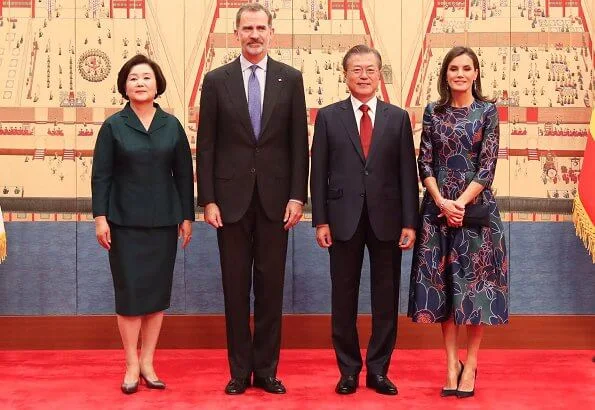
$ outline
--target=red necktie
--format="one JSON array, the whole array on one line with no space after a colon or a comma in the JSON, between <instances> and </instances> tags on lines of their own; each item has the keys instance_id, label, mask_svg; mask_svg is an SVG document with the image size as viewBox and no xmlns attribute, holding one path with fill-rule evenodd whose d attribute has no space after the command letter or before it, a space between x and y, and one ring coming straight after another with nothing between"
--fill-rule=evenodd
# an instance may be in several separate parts
<instances>
[{"instance_id":1,"label":"red necktie","mask_svg":"<svg viewBox=\"0 0 595 410\"><path fill-rule=\"evenodd\" d=\"M372 136L373 129L371 119L368 113L369 108L365 103L359 107L363 114L360 121L360 137L364 155L364 158L367 158L370 147Z\"/></svg>"}]
</instances>

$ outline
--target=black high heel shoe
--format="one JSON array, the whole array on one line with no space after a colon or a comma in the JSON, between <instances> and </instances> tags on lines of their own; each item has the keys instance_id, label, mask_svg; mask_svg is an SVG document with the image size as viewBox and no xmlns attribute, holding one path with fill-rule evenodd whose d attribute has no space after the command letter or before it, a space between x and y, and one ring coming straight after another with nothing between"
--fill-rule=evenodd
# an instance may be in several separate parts
<instances>
[{"instance_id":1,"label":"black high heel shoe","mask_svg":"<svg viewBox=\"0 0 595 410\"><path fill-rule=\"evenodd\" d=\"M442 397L447 397L456 396L457 394L457 388L453 389L448 389L442 388L440 395ZM459 360L461 367L457 377L457 387L460 382L464 368L464 366L463 362Z\"/></svg>"},{"instance_id":2,"label":"black high heel shoe","mask_svg":"<svg viewBox=\"0 0 595 410\"><path fill-rule=\"evenodd\" d=\"M164 389L166 388L166 384L162 381L158 379L153 381L149 380L141 373L140 375L140 379L142 379L148 388L153 389Z\"/></svg>"},{"instance_id":3,"label":"black high heel shoe","mask_svg":"<svg viewBox=\"0 0 595 410\"><path fill-rule=\"evenodd\" d=\"M473 397L474 395L475 386L477 375L477 369L476 367L474 378L474 385L473 390L469 391L462 391L457 388L456 393L457 398L461 398L459 399Z\"/></svg>"},{"instance_id":4,"label":"black high heel shoe","mask_svg":"<svg viewBox=\"0 0 595 410\"><path fill-rule=\"evenodd\" d=\"M137 392L140 379L133 383L122 383L121 388L122 392L125 394L132 394Z\"/></svg>"}]
</instances>

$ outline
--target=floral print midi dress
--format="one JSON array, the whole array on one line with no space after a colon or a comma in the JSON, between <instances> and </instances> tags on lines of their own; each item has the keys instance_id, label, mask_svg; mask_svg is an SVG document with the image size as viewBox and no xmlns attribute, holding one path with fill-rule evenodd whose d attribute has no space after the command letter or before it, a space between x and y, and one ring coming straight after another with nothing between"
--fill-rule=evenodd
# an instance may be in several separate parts
<instances>
[{"instance_id":1,"label":"floral print midi dress","mask_svg":"<svg viewBox=\"0 0 595 410\"><path fill-rule=\"evenodd\" d=\"M434 112L435 103L429 104L425 110L418 163L420 178L435 177L442 196L455 201L473 180L485 187L472 203L488 203L490 215L490 227L468 227L452 228L443 223L432 223L428 211L428 204L434 200L428 192L424 194L416 244L414 250L410 283L408 316L415 322L430 323L452 320L459 325L494 325L508 323L509 302L508 264L503 225L491 187L494 177L498 155L499 135L498 111L493 103L475 100L470 106L461 108L447 107L443 113Z\"/></svg>"}]
</instances>

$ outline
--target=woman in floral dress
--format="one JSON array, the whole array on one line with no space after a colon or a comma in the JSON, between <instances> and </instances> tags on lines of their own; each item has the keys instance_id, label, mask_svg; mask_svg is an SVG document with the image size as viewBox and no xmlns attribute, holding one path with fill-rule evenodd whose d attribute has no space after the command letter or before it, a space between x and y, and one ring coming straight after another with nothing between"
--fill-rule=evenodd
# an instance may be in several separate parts
<instances>
[{"instance_id":1,"label":"woman in floral dress","mask_svg":"<svg viewBox=\"0 0 595 410\"><path fill-rule=\"evenodd\" d=\"M426 189L422 204L421 219L413 257L408 314L417 323L441 323L447 359L447 382L441 392L442 396L472 397L474 393L478 353L484 325L508 324L508 266L503 227L491 187L494 177L498 153L499 135L498 111L494 103L482 96L478 58L471 48L455 47L446 54L441 67L438 86L441 100L427 105L423 118L423 127L418 162L420 177ZM486 204L489 211L489 226L472 225L462 218L475 204ZM459 360L457 341L458 328L463 324L467 329L467 358L465 365Z\"/></svg>"}]
</instances>

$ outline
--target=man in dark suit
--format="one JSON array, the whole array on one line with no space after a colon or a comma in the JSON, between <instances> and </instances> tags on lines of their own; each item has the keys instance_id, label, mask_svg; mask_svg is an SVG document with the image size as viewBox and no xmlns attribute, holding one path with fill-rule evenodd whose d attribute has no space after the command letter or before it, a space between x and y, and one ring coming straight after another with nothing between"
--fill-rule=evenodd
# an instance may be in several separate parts
<instances>
[{"instance_id":1,"label":"man in dark suit","mask_svg":"<svg viewBox=\"0 0 595 410\"><path fill-rule=\"evenodd\" d=\"M356 324L359 287L364 248L368 246L371 270L372 332L367 352L366 363L367 370L366 385L383 394L397 395L397 387L386 377L396 338L400 276L401 250L413 248L418 215L418 194L414 147L410 120L406 111L377 99L375 95L380 80L381 56L377 51L364 45L358 45L348 51L343 60L343 67L351 97L321 109L316 118L312 152L311 194L312 198L312 218L318 244L329 249L332 287L332 337L341 376L336 388L338 394L350 394L356 391L362 364Z\"/></svg>"},{"instance_id":2,"label":"man in dark suit","mask_svg":"<svg viewBox=\"0 0 595 410\"><path fill-rule=\"evenodd\" d=\"M231 378L225 389L226 394L242 394L246 389L254 372L254 385L272 393L285 393L286 389L276 377L280 346L282 302L288 230L301 220L303 205L307 199L308 157L307 124L303 80L300 72L267 56L267 52L273 32L271 13L259 3L249 3L238 9L235 33L241 45L242 55L232 62L208 73L204 79L201 98L198 137L198 203L205 207L205 221L217 229L224 292L228 354ZM254 336L250 330L250 288L254 288Z\"/></svg>"}]
</instances>

